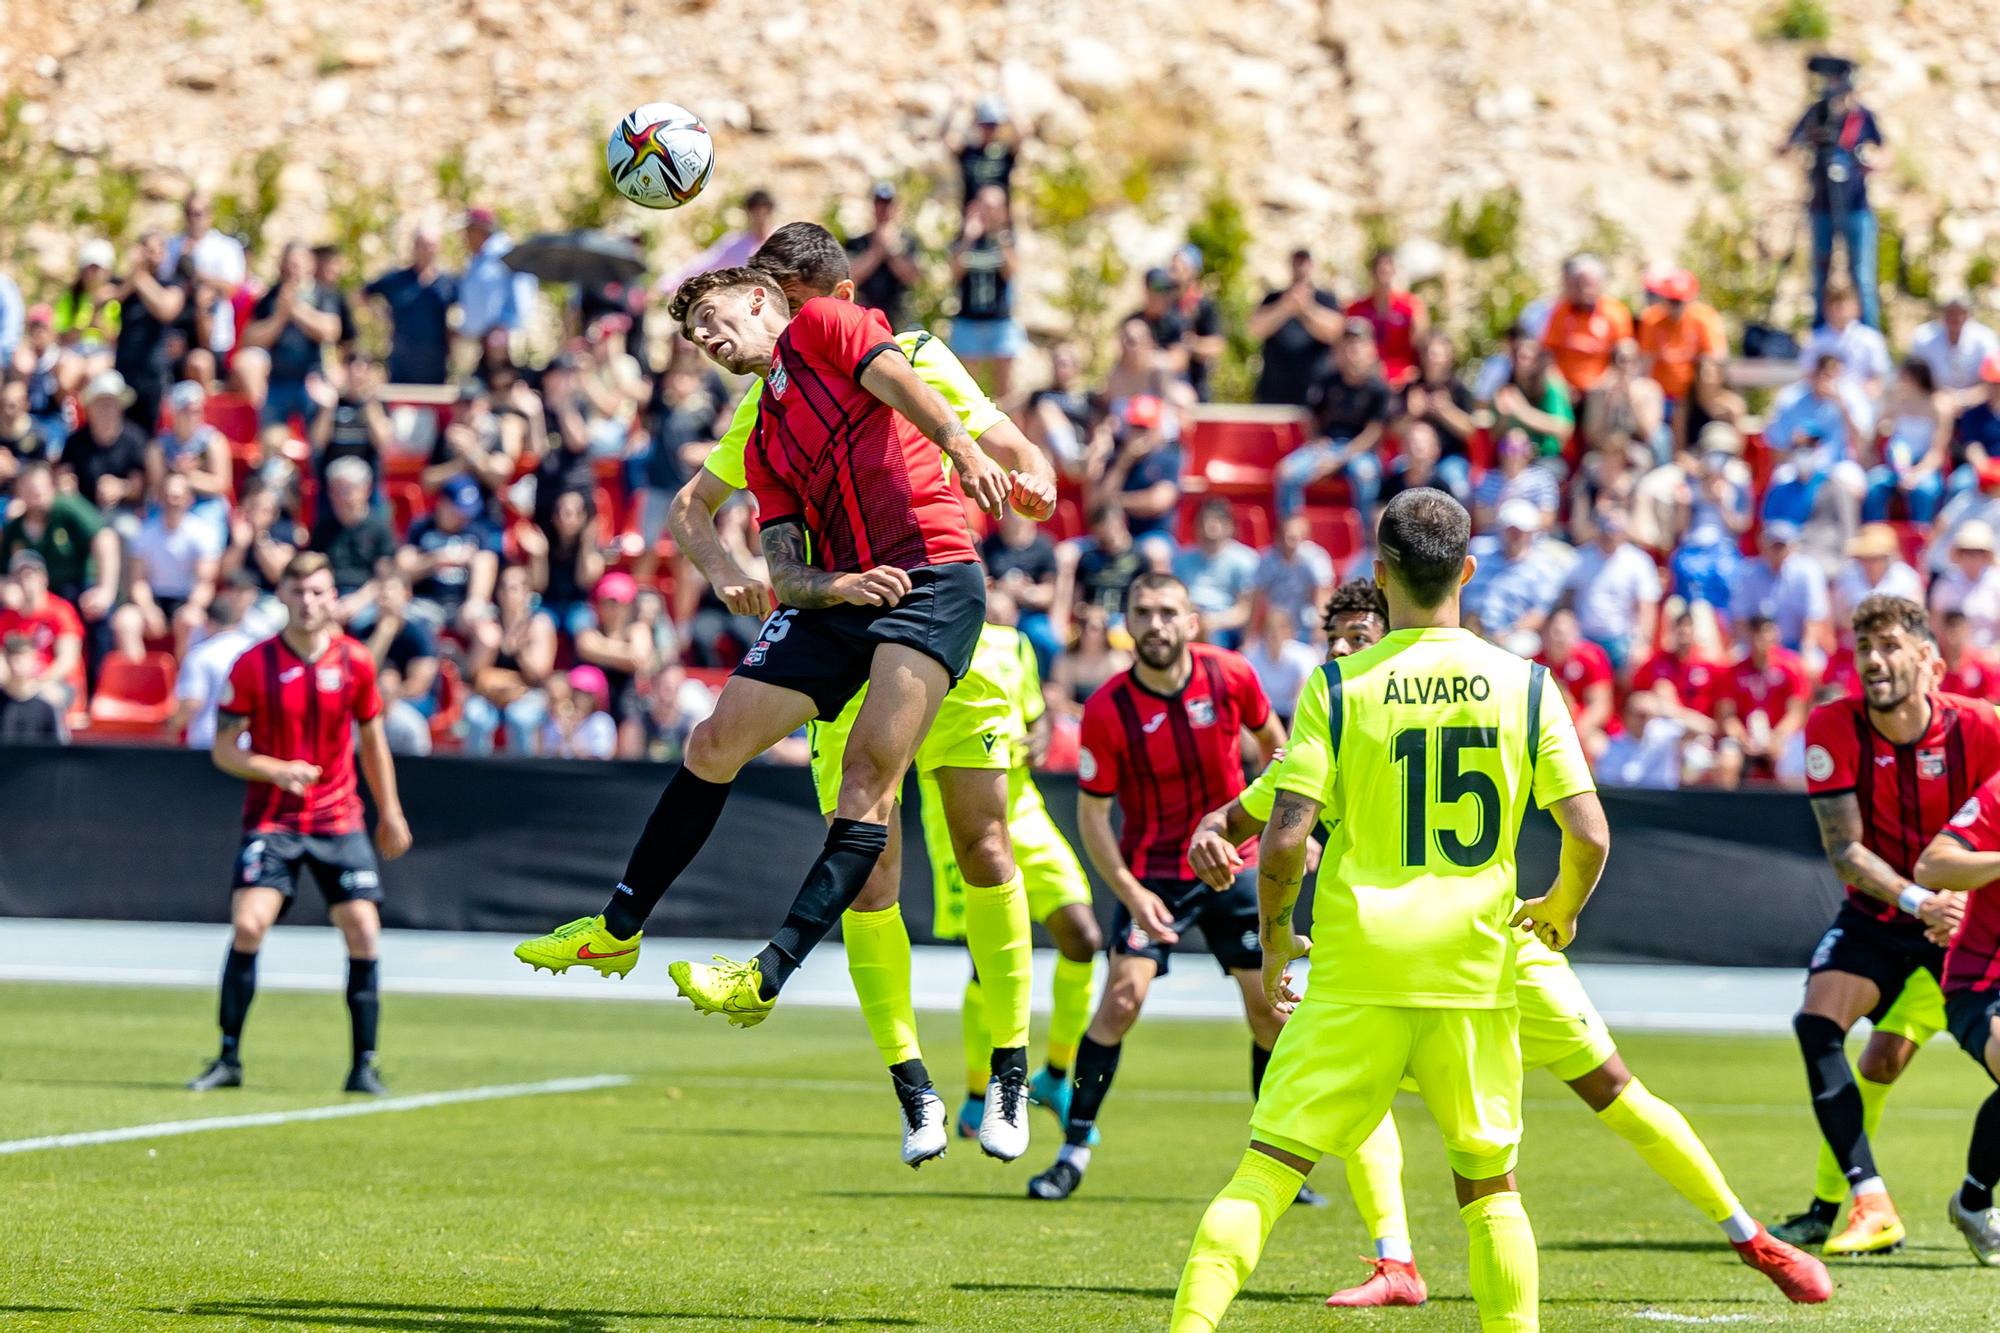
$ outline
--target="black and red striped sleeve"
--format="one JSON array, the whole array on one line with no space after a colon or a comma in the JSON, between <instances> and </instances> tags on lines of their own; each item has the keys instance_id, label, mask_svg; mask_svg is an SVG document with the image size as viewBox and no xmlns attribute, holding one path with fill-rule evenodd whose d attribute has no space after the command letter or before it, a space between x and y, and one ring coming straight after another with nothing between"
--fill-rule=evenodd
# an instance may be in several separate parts
<instances>
[{"instance_id":1,"label":"black and red striped sleeve","mask_svg":"<svg viewBox=\"0 0 2000 1333\"><path fill-rule=\"evenodd\" d=\"M801 356L835 373L858 382L868 365L883 352L902 353L883 314L852 302L822 297L809 300L802 305L787 331L792 348Z\"/></svg>"},{"instance_id":2,"label":"black and red striped sleeve","mask_svg":"<svg viewBox=\"0 0 2000 1333\"><path fill-rule=\"evenodd\" d=\"M232 667L218 705L219 712L246 719L254 716L260 704L266 673L264 661L269 647L267 643L258 645L240 655Z\"/></svg>"},{"instance_id":3,"label":"black and red striped sleeve","mask_svg":"<svg viewBox=\"0 0 2000 1333\"><path fill-rule=\"evenodd\" d=\"M1857 767L1867 759L1860 751L1860 730L1855 726L1854 708L1850 700L1839 700L1815 707L1809 715L1806 728L1805 769L1809 796L1835 796L1854 791L1857 785Z\"/></svg>"},{"instance_id":4,"label":"black and red striped sleeve","mask_svg":"<svg viewBox=\"0 0 2000 1333\"><path fill-rule=\"evenodd\" d=\"M1114 795L1118 789L1126 760L1125 728L1118 714L1113 694L1118 687L1115 682L1098 689L1085 704L1080 729L1080 750L1078 764L1078 787L1088 794L1106 797Z\"/></svg>"},{"instance_id":5,"label":"black and red striped sleeve","mask_svg":"<svg viewBox=\"0 0 2000 1333\"><path fill-rule=\"evenodd\" d=\"M1273 707L1254 669L1247 659L1235 652L1223 652L1220 656L1225 681L1243 726L1254 731L1263 727L1272 715Z\"/></svg>"},{"instance_id":6,"label":"black and red striped sleeve","mask_svg":"<svg viewBox=\"0 0 2000 1333\"><path fill-rule=\"evenodd\" d=\"M377 669L371 654L358 642L348 638L345 642L347 648L353 683L350 696L352 713L356 721L364 723L372 721L381 715L383 708L378 686Z\"/></svg>"}]
</instances>

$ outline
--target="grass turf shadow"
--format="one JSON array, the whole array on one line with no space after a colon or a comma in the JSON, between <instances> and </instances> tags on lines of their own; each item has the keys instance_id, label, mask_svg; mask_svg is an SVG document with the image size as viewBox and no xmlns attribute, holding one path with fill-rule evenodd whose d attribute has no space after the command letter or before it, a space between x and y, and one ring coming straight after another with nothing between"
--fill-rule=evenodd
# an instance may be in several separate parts
<instances>
[{"instance_id":1,"label":"grass turf shadow","mask_svg":"<svg viewBox=\"0 0 2000 1333\"><path fill-rule=\"evenodd\" d=\"M319 1300L247 1300L198 1301L179 1308L156 1308L153 1312L190 1318L243 1319L284 1324L393 1331L474 1328L494 1333L619 1333L631 1323L697 1321L809 1326L915 1327L916 1320L898 1316L743 1314L697 1310L626 1310Z\"/></svg>"}]
</instances>

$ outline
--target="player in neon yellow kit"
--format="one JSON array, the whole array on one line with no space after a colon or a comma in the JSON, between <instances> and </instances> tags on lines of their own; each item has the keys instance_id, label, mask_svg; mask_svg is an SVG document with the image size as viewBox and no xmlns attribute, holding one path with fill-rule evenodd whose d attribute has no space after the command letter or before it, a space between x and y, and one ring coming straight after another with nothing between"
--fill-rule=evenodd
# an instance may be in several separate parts
<instances>
[{"instance_id":1,"label":"player in neon yellow kit","mask_svg":"<svg viewBox=\"0 0 2000 1333\"><path fill-rule=\"evenodd\" d=\"M1006 813L1010 749L1002 741L1013 706L1004 684L982 670L977 655L966 678L948 693L915 761L918 771L932 773L943 795L953 860L968 883L964 910L967 942L980 976L995 1053L979 1137L983 1151L1009 1161L1026 1149L1025 1097L1032 938L1027 895L1008 833ZM900 821L891 817L888 846L856 902L841 918L846 957L865 1021L891 1075L902 1113L902 1160L914 1167L946 1151L947 1114L921 1058L911 993L909 937L898 902L901 868ZM674 502L670 523L676 540L733 612L762 617L770 611L770 589L740 570L717 538L712 514L745 486L743 451L756 417L761 384L751 384L726 434ZM845 254L830 233L813 223L794 222L778 229L750 262L775 277L791 301L821 294L853 299ZM920 378L945 397L975 439L1018 429L983 393L948 347L925 332L903 332L897 338ZM860 707L859 694L832 725L815 725L815 748L829 755ZM833 780L822 792L838 790L836 759Z\"/></svg>"},{"instance_id":2,"label":"player in neon yellow kit","mask_svg":"<svg viewBox=\"0 0 2000 1333\"><path fill-rule=\"evenodd\" d=\"M1520 1132L1521 1068L1515 988L1516 925L1530 928L1554 949L1566 946L1608 854L1609 834L1572 721L1541 669L1459 628L1458 590L1472 572L1467 511L1444 492L1416 487L1387 504L1378 528L1375 576L1385 595L1391 632L1375 646L1328 663L1307 682L1277 779L1277 804L1260 844L1259 893L1266 994L1292 1014L1277 1043L1252 1120L1251 1147L1201 1220L1172 1310L1173 1333L1212 1331L1254 1266L1271 1229L1320 1157L1352 1155L1380 1124L1404 1076L1413 1076L1445 1138L1471 1251L1470 1287L1485 1331L1538 1329L1538 1257L1513 1174ZM1552 809L1563 832L1561 871L1547 896L1517 901L1514 837L1530 800ZM1334 822L1309 942L1292 925L1309 834L1323 814ZM1289 963L1312 948L1323 965L1303 1004L1290 988Z\"/></svg>"},{"instance_id":3,"label":"player in neon yellow kit","mask_svg":"<svg viewBox=\"0 0 2000 1333\"><path fill-rule=\"evenodd\" d=\"M1652 1094L1622 1063L1610 1034L1565 958L1533 937L1521 941L1515 967L1523 1070L1548 1069L1578 1093L1606 1126L1627 1140L1650 1167L1722 1228L1743 1261L1769 1276L1791 1300L1803 1303L1823 1302L1830 1293L1830 1280L1820 1261L1774 1238L1746 1213L1693 1129L1673 1106ZM1427 1294L1411 1249L1401 1186L1402 1151L1393 1116L1388 1116L1345 1163L1349 1188L1376 1244L1377 1256L1368 1280L1328 1297L1329 1307L1422 1305ZM1275 802L1277 767L1273 765L1231 803L1201 820L1189 850L1190 865L1211 885L1226 888L1241 867L1235 849L1267 825ZM1385 628L1372 582L1358 579L1338 589L1325 610L1329 659L1344 657L1379 640Z\"/></svg>"}]
</instances>

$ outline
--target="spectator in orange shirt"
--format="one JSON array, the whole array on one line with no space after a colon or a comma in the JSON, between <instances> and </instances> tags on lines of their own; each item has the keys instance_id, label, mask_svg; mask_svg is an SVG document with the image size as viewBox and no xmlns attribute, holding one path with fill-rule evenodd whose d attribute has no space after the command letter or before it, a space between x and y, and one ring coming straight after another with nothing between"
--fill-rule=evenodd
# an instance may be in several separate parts
<instances>
[{"instance_id":1,"label":"spectator in orange shirt","mask_svg":"<svg viewBox=\"0 0 2000 1333\"><path fill-rule=\"evenodd\" d=\"M1614 348L1622 340L1633 337L1633 322L1625 304L1604 294L1605 269L1600 259L1591 254L1578 254L1564 264L1562 295L1552 310L1543 340L1564 380L1579 396L1591 389L1610 366Z\"/></svg>"},{"instance_id":2,"label":"spectator in orange shirt","mask_svg":"<svg viewBox=\"0 0 2000 1333\"><path fill-rule=\"evenodd\" d=\"M1643 311L1638 322L1637 338L1647 374L1660 386L1674 413L1694 385L1696 364L1703 358L1721 358L1727 356L1727 343L1720 317L1713 307L1696 299L1699 288L1693 273L1678 268L1649 280L1645 290L1656 300Z\"/></svg>"}]
</instances>

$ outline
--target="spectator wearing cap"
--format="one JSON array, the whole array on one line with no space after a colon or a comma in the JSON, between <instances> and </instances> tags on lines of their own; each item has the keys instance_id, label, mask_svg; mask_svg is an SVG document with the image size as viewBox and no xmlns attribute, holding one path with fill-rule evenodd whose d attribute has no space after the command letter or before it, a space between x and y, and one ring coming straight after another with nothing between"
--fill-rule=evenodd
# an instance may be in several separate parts
<instances>
[{"instance_id":1,"label":"spectator wearing cap","mask_svg":"<svg viewBox=\"0 0 2000 1333\"><path fill-rule=\"evenodd\" d=\"M1629 680L1630 670L1655 641L1662 590L1654 560L1628 539L1630 512L1624 504L1606 499L1596 506L1596 540L1578 549L1576 561L1564 583L1562 599L1576 610L1580 633L1603 650L1620 678Z\"/></svg>"},{"instance_id":2,"label":"spectator wearing cap","mask_svg":"<svg viewBox=\"0 0 2000 1333\"><path fill-rule=\"evenodd\" d=\"M1188 352L1187 376L1198 400L1207 401L1210 396L1210 381L1213 370L1225 351L1227 343L1217 305L1202 285L1203 257L1199 247L1189 243L1174 251L1167 264L1167 272L1175 285L1174 306L1184 326L1184 343Z\"/></svg>"},{"instance_id":3,"label":"spectator wearing cap","mask_svg":"<svg viewBox=\"0 0 2000 1333\"><path fill-rule=\"evenodd\" d=\"M19 744L64 744L69 738L62 709L45 694L38 672L38 658L32 638L23 633L0 634L0 746Z\"/></svg>"},{"instance_id":4,"label":"spectator wearing cap","mask_svg":"<svg viewBox=\"0 0 2000 1333\"><path fill-rule=\"evenodd\" d=\"M1187 342L1189 330L1179 308L1179 284L1165 267L1155 266L1144 274L1144 294L1141 306L1126 318L1140 320L1147 325L1163 365L1180 377L1189 379L1190 349Z\"/></svg>"},{"instance_id":5,"label":"spectator wearing cap","mask_svg":"<svg viewBox=\"0 0 2000 1333\"><path fill-rule=\"evenodd\" d=\"M638 586L629 574L614 570L601 577L591 597L594 620L575 634L575 651L579 664L594 667L602 673L606 685L599 708L609 712L617 724L616 754L624 759L643 756L646 707L643 689L659 666L653 636L633 612Z\"/></svg>"},{"instance_id":6,"label":"spectator wearing cap","mask_svg":"<svg viewBox=\"0 0 2000 1333\"><path fill-rule=\"evenodd\" d=\"M640 756L624 754L624 729L606 709L613 704L616 688L608 678L613 674L590 664L579 664L554 679L550 692L553 703L536 739L536 753L551 758L606 760L616 757L636 758Z\"/></svg>"},{"instance_id":7,"label":"spectator wearing cap","mask_svg":"<svg viewBox=\"0 0 2000 1333\"><path fill-rule=\"evenodd\" d=\"M123 570L123 548L118 536L91 504L76 493L57 491L53 470L44 462L25 465L15 484L15 513L0 528L0 559L10 563L22 552L32 552L40 561L52 594L75 606L89 628L93 658L110 646L109 616L116 603Z\"/></svg>"},{"instance_id":8,"label":"spectator wearing cap","mask_svg":"<svg viewBox=\"0 0 2000 1333\"><path fill-rule=\"evenodd\" d=\"M1829 279L1834 242L1838 236L1846 254L1849 284L1865 295L1864 321L1871 326L1880 327L1877 291L1877 222L1868 197L1867 178L1884 143L1874 116L1855 96L1851 63L1844 72L1829 75L1820 96L1807 107L1778 152L1802 151L1810 155L1808 217L1811 234L1816 325L1827 322L1831 300Z\"/></svg>"},{"instance_id":9,"label":"spectator wearing cap","mask_svg":"<svg viewBox=\"0 0 2000 1333\"><path fill-rule=\"evenodd\" d=\"M1311 540L1311 520L1304 514L1293 514L1280 521L1274 543L1260 554L1253 586L1257 596L1267 607L1284 611L1302 637L1309 632L1335 584L1335 562L1323 547Z\"/></svg>"},{"instance_id":10,"label":"spectator wearing cap","mask_svg":"<svg viewBox=\"0 0 2000 1333\"><path fill-rule=\"evenodd\" d=\"M1371 514L1381 489L1382 467L1378 452L1393 409L1393 395L1378 363L1372 326L1365 320L1349 319L1336 346L1331 368L1319 377L1308 396L1317 438L1281 458L1276 474L1277 510L1282 517L1302 508L1306 488L1319 479L1339 473L1345 479L1353 508L1363 515Z\"/></svg>"},{"instance_id":11,"label":"spectator wearing cap","mask_svg":"<svg viewBox=\"0 0 2000 1333\"><path fill-rule=\"evenodd\" d=\"M1782 646L1793 652L1814 651L1823 656L1834 648L1827 574L1816 560L1798 550L1800 531L1797 524L1784 520L1766 521L1760 534L1758 555L1740 565L1736 574L1728 613L1739 639L1746 638L1752 621L1761 617L1775 621Z\"/></svg>"},{"instance_id":12,"label":"spectator wearing cap","mask_svg":"<svg viewBox=\"0 0 2000 1333\"><path fill-rule=\"evenodd\" d=\"M1944 300L1935 318L1917 327L1909 344L1910 355L1922 359L1930 367L1936 387L1965 402L1978 401L1983 395L1980 372L1986 359L2000 353L2000 338L1991 327L1974 317L1973 300L1969 293L1955 292Z\"/></svg>"},{"instance_id":13,"label":"spectator wearing cap","mask_svg":"<svg viewBox=\"0 0 2000 1333\"><path fill-rule=\"evenodd\" d=\"M40 426L29 413L29 392L26 382L18 378L0 379L0 509L4 509L4 503L22 466L29 462L50 460L54 452Z\"/></svg>"},{"instance_id":14,"label":"spectator wearing cap","mask_svg":"<svg viewBox=\"0 0 2000 1333\"><path fill-rule=\"evenodd\" d=\"M1594 763L1607 742L1614 719L1614 672L1604 651L1581 635L1574 612L1565 607L1551 613L1534 660L1547 667L1557 682L1574 721L1585 755Z\"/></svg>"},{"instance_id":15,"label":"spectator wearing cap","mask_svg":"<svg viewBox=\"0 0 2000 1333\"><path fill-rule=\"evenodd\" d=\"M744 200L745 226L724 232L705 250L661 281L658 292L664 297L669 296L691 277L708 271L745 265L776 229L774 196L762 187L751 190Z\"/></svg>"},{"instance_id":16,"label":"spectator wearing cap","mask_svg":"<svg viewBox=\"0 0 2000 1333\"><path fill-rule=\"evenodd\" d=\"M1472 580L1465 586L1462 599L1466 612L1488 639L1504 644L1515 635L1539 634L1561 598L1577 556L1564 541L1546 532L1547 515L1531 501L1515 497L1499 506L1496 532L1474 536L1470 550L1477 562Z\"/></svg>"},{"instance_id":17,"label":"spectator wearing cap","mask_svg":"<svg viewBox=\"0 0 2000 1333\"><path fill-rule=\"evenodd\" d=\"M0 369L10 364L25 332L25 304L19 287L11 275L0 271Z\"/></svg>"},{"instance_id":18,"label":"spectator wearing cap","mask_svg":"<svg viewBox=\"0 0 2000 1333\"><path fill-rule=\"evenodd\" d=\"M970 202L984 188L997 187L1005 198L1011 198L1011 180L1017 164L1022 138L1000 97L985 94L972 103L969 128L959 129L964 104L954 107L946 123L944 138L948 148L958 162L962 201Z\"/></svg>"},{"instance_id":19,"label":"spectator wearing cap","mask_svg":"<svg viewBox=\"0 0 2000 1333\"><path fill-rule=\"evenodd\" d=\"M950 247L950 273L957 287L957 311L950 326L952 347L997 398L1004 401L1010 392L1012 364L1026 346L1026 334L1014 313L1015 239L1009 222L1007 196L998 184L982 187L966 204L960 233Z\"/></svg>"},{"instance_id":20,"label":"spectator wearing cap","mask_svg":"<svg viewBox=\"0 0 2000 1333\"><path fill-rule=\"evenodd\" d=\"M256 581L242 570L224 580L208 607L204 634L181 656L174 689L175 709L166 727L170 734L184 735L187 748L206 752L212 745L220 701L235 661L262 637L245 622L259 600L260 590Z\"/></svg>"},{"instance_id":21,"label":"spectator wearing cap","mask_svg":"<svg viewBox=\"0 0 2000 1333\"><path fill-rule=\"evenodd\" d=\"M25 672L35 691L65 713L85 698L84 626L76 608L68 600L51 591L50 572L40 554L31 549L16 550L9 559L7 596L0 597L0 638L24 637L33 651L32 663L17 665L10 660L9 676Z\"/></svg>"},{"instance_id":22,"label":"spectator wearing cap","mask_svg":"<svg viewBox=\"0 0 2000 1333\"><path fill-rule=\"evenodd\" d=\"M1187 587L1191 603L1200 620L1203 640L1228 649L1239 648L1251 620L1258 557L1254 550L1236 539L1236 521L1229 501L1218 497L1204 501L1197 514L1195 542L1175 554L1172 573Z\"/></svg>"},{"instance_id":23,"label":"spectator wearing cap","mask_svg":"<svg viewBox=\"0 0 2000 1333\"><path fill-rule=\"evenodd\" d=\"M1831 614L1836 627L1848 626L1853 610L1870 595L1886 595L1924 604L1924 582L1915 569L1901 559L1901 544L1894 528L1887 523L1873 522L1863 525L1847 547L1848 559L1832 583Z\"/></svg>"},{"instance_id":24,"label":"spectator wearing cap","mask_svg":"<svg viewBox=\"0 0 2000 1333\"><path fill-rule=\"evenodd\" d=\"M1564 382L1580 396L1592 389L1610 366L1614 349L1620 342L1632 338L1634 330L1630 312L1622 302L1605 293L1605 266L1597 256L1586 253L1572 256L1563 266L1561 298L1554 303L1542 340Z\"/></svg>"},{"instance_id":25,"label":"spectator wearing cap","mask_svg":"<svg viewBox=\"0 0 2000 1333\"><path fill-rule=\"evenodd\" d=\"M109 366L109 358L102 356L114 343L120 323L120 304L113 288L112 270L117 256L109 240L94 239L84 242L77 251L78 272L53 305L54 329L62 346L90 359L92 372Z\"/></svg>"},{"instance_id":26,"label":"spectator wearing cap","mask_svg":"<svg viewBox=\"0 0 2000 1333\"><path fill-rule=\"evenodd\" d=\"M1985 650L2000 642L2000 565L1996 565L1994 530L1985 520L1974 519L1963 524L1950 539L1949 565L1932 581L1930 607L1936 614L1963 613L1971 623L1973 644Z\"/></svg>"},{"instance_id":27,"label":"spectator wearing cap","mask_svg":"<svg viewBox=\"0 0 2000 1333\"><path fill-rule=\"evenodd\" d=\"M1729 351L1720 315L1712 306L1697 299L1700 284L1687 269L1672 269L1649 278L1645 290L1652 300L1639 316L1636 337L1644 371L1658 385L1672 412L1677 411L1694 386L1696 365L1704 358L1725 359Z\"/></svg>"},{"instance_id":28,"label":"spectator wearing cap","mask_svg":"<svg viewBox=\"0 0 2000 1333\"><path fill-rule=\"evenodd\" d=\"M194 494L194 517L211 528L219 544L226 540L230 502L233 492L233 465L227 439L204 419L207 394L198 383L183 381L174 385L168 396L168 423L147 446L145 465L149 491L157 500L168 475L184 475Z\"/></svg>"},{"instance_id":29,"label":"spectator wearing cap","mask_svg":"<svg viewBox=\"0 0 2000 1333\"><path fill-rule=\"evenodd\" d=\"M914 237L904 230L901 220L901 204L894 183L881 179L871 189L873 224L868 231L845 242L857 304L881 311L893 330L906 328L908 293L922 282L919 247Z\"/></svg>"},{"instance_id":30,"label":"spectator wearing cap","mask_svg":"<svg viewBox=\"0 0 2000 1333\"><path fill-rule=\"evenodd\" d=\"M1769 614L1757 613L1748 618L1741 630L1747 650L1731 668L1717 702L1717 718L1726 737L1735 742L1744 756L1743 777L1770 779L1777 776L1777 765L1784 759L1793 739L1802 733L1811 702L1811 676L1805 660L1782 642L1783 624Z\"/></svg>"},{"instance_id":31,"label":"spectator wearing cap","mask_svg":"<svg viewBox=\"0 0 2000 1333\"><path fill-rule=\"evenodd\" d=\"M165 239L157 230L142 231L127 262L127 273L110 281L105 293L120 303L120 318L112 364L134 391L126 410L133 423L149 435L157 427L172 374L174 349L169 335L178 333L185 337L190 319L189 301L194 281L191 264L185 257L177 266L167 267Z\"/></svg>"},{"instance_id":32,"label":"spectator wearing cap","mask_svg":"<svg viewBox=\"0 0 2000 1333\"><path fill-rule=\"evenodd\" d=\"M1560 484L1554 472L1533 462L1534 446L1526 431L1516 425L1500 433L1496 445L1496 464L1484 474L1471 490L1471 505L1475 532L1493 531L1499 509L1510 501L1518 499L1532 504L1543 516L1543 528L1553 521L1561 501Z\"/></svg>"},{"instance_id":33,"label":"spectator wearing cap","mask_svg":"<svg viewBox=\"0 0 2000 1333\"><path fill-rule=\"evenodd\" d=\"M1344 329L1344 316L1333 292L1316 284L1311 252L1302 248L1291 252L1289 281L1284 288L1268 292L1247 319L1247 335L1261 346L1261 364L1255 391L1256 402L1267 404L1307 406L1312 388L1324 371L1332 348Z\"/></svg>"},{"instance_id":34,"label":"spectator wearing cap","mask_svg":"<svg viewBox=\"0 0 2000 1333\"><path fill-rule=\"evenodd\" d=\"M1868 471L1868 489L1861 514L1867 522L1895 517L1926 523L1934 516L1943 498L1946 472L1951 468L1951 443L1955 413L1951 394L1937 387L1929 362L1913 355L1902 362L1885 404L1879 451L1881 461Z\"/></svg>"},{"instance_id":35,"label":"spectator wearing cap","mask_svg":"<svg viewBox=\"0 0 2000 1333\"><path fill-rule=\"evenodd\" d=\"M373 621L380 579L393 570L397 544L387 516L373 505L374 478L370 467L358 458L343 458L327 469L327 490L330 502L327 520L312 525L310 549L327 555L340 599L335 618L355 632L363 632Z\"/></svg>"},{"instance_id":36,"label":"spectator wearing cap","mask_svg":"<svg viewBox=\"0 0 2000 1333\"><path fill-rule=\"evenodd\" d=\"M1506 354L1508 365L1507 376L1490 395L1497 433L1503 435L1517 429L1528 437L1535 460L1559 460L1576 428L1575 407L1571 394L1572 388L1557 371L1549 349L1518 328L1509 331Z\"/></svg>"},{"instance_id":37,"label":"spectator wearing cap","mask_svg":"<svg viewBox=\"0 0 2000 1333\"><path fill-rule=\"evenodd\" d=\"M464 707L466 752L479 755L491 754L503 724L510 754L532 754L536 736L550 709L545 687L554 672L559 639L553 619L536 607L527 569L515 564L499 572L494 616L477 623L466 663L466 677L471 690Z\"/></svg>"},{"instance_id":38,"label":"spectator wearing cap","mask_svg":"<svg viewBox=\"0 0 2000 1333\"><path fill-rule=\"evenodd\" d=\"M1829 354L1839 360L1844 380L1856 387L1870 403L1878 403L1888 384L1893 368L1886 342L1881 333L1860 318L1861 302L1851 287L1835 286L1826 293L1826 320L1813 331L1800 351L1801 373L1811 375L1821 359Z\"/></svg>"},{"instance_id":39,"label":"spectator wearing cap","mask_svg":"<svg viewBox=\"0 0 2000 1333\"><path fill-rule=\"evenodd\" d=\"M507 266L504 259L513 247L513 240L499 227L493 210L473 207L464 214L459 225L467 257L466 267L456 286L461 317L457 332L463 338L484 344L490 334L514 335L523 329L535 305L536 280Z\"/></svg>"},{"instance_id":40,"label":"spectator wearing cap","mask_svg":"<svg viewBox=\"0 0 2000 1333\"><path fill-rule=\"evenodd\" d=\"M130 543L129 603L116 614L123 623L113 625L128 639L157 640L172 636L177 657L184 653L191 637L204 622L214 595L223 545L212 526L192 516L193 492L187 476L171 473L162 480L158 509L140 526Z\"/></svg>"},{"instance_id":41,"label":"spectator wearing cap","mask_svg":"<svg viewBox=\"0 0 2000 1333\"><path fill-rule=\"evenodd\" d=\"M245 249L237 238L213 227L214 206L212 198L204 192L192 191L183 202L184 229L166 240L160 274L162 279L186 257L193 275L219 283L227 292L242 287L248 276Z\"/></svg>"},{"instance_id":42,"label":"spectator wearing cap","mask_svg":"<svg viewBox=\"0 0 2000 1333\"><path fill-rule=\"evenodd\" d=\"M1674 461L1643 476L1635 488L1634 539L1654 549L1725 544L1733 547L1752 521L1751 476L1741 457L1744 451L1743 437L1734 427L1722 422L1709 422L1689 449L1675 456Z\"/></svg>"},{"instance_id":43,"label":"spectator wearing cap","mask_svg":"<svg viewBox=\"0 0 2000 1333\"><path fill-rule=\"evenodd\" d=\"M258 397L255 387L262 379L260 418L265 423L310 418L318 411L307 382L324 374L325 349L336 344L342 333L339 293L316 280L314 254L303 242L291 241L281 251L277 281L255 304L241 340L245 351L237 356L237 370L253 387L252 398ZM246 352L259 353L246 361Z\"/></svg>"},{"instance_id":44,"label":"spectator wearing cap","mask_svg":"<svg viewBox=\"0 0 2000 1333\"><path fill-rule=\"evenodd\" d=\"M90 500L106 517L142 502L145 492L145 473L149 434L133 422L127 413L137 396L118 371L110 369L94 377L83 391L85 426L66 443L60 466L74 477L78 494Z\"/></svg>"},{"instance_id":45,"label":"spectator wearing cap","mask_svg":"<svg viewBox=\"0 0 2000 1333\"><path fill-rule=\"evenodd\" d=\"M434 510L413 522L396 557L397 571L409 582L415 600L411 611L436 629L468 630L490 614L502 549L501 533L486 519L487 498L472 478L460 475L442 486Z\"/></svg>"},{"instance_id":46,"label":"spectator wearing cap","mask_svg":"<svg viewBox=\"0 0 2000 1333\"><path fill-rule=\"evenodd\" d=\"M1361 319L1370 326L1385 379L1393 387L1400 388L1409 382L1417 370L1417 348L1428 329L1428 312L1422 299L1396 285L1396 259L1393 250L1379 249L1370 257L1370 285L1368 291L1345 308L1347 320Z\"/></svg>"},{"instance_id":47,"label":"spectator wearing cap","mask_svg":"<svg viewBox=\"0 0 2000 1333\"><path fill-rule=\"evenodd\" d=\"M391 339L386 371L391 383L444 384L449 377L450 343L450 312L459 300L459 279L440 266L440 234L427 224L412 229L408 265L380 275L363 288L363 295L377 302L389 321Z\"/></svg>"}]
</instances>

